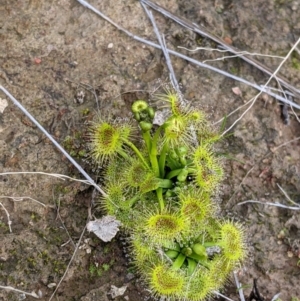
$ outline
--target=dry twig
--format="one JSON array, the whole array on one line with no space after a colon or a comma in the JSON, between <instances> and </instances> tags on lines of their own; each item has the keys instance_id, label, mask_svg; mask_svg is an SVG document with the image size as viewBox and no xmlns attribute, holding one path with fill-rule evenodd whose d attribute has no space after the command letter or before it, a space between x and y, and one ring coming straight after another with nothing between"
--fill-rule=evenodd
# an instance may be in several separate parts
<instances>
[{"instance_id":1,"label":"dry twig","mask_svg":"<svg viewBox=\"0 0 300 301\"><path fill-rule=\"evenodd\" d=\"M208 62L210 62L222 60L232 58L240 57L245 55L254 56L270 57L273 58L284 59L284 57L275 55L269 55L258 53L253 53L246 51L241 51L233 55L228 56L224 56L214 59L209 59L202 61L203 63ZM203 47L197 47L194 49L189 49L185 47L181 46L178 46L179 49L183 49L190 52L195 52L200 50L211 51L211 52L216 51L221 53L225 52L229 52L228 50L224 49L213 48Z\"/></svg>"},{"instance_id":2,"label":"dry twig","mask_svg":"<svg viewBox=\"0 0 300 301\"><path fill-rule=\"evenodd\" d=\"M245 299L243 291L242 286L237 277L237 273L235 270L233 273L234 277L238 292L239 292L240 299L241 301L245 301Z\"/></svg>"},{"instance_id":3,"label":"dry twig","mask_svg":"<svg viewBox=\"0 0 300 301\"><path fill-rule=\"evenodd\" d=\"M283 97L275 93L270 92L269 89L264 88L256 84L250 82L242 78L229 73L229 72L224 71L212 66L200 62L187 56L175 51L167 49L168 53L176 56L186 60L196 65L210 70L248 85L262 92L264 92L277 99L285 103L287 103L295 108L300 109L300 105L296 104L295 102L291 102ZM161 46L152 42L135 35L120 26L102 13L87 2L83 0L76 0L80 3L107 21L118 29L126 34L135 40L156 48L161 49ZM298 90L291 86L292 85L287 84L293 88L289 90Z\"/></svg>"},{"instance_id":4,"label":"dry twig","mask_svg":"<svg viewBox=\"0 0 300 301\"><path fill-rule=\"evenodd\" d=\"M38 201L30 197L22 196L23 197L9 196L0 196L0 199L8 199L12 200L16 202L20 202L25 200L23 199L28 199L33 201L45 207L47 207L46 205L41 202ZM11 222L10 217L9 213L2 203L0 201L0 204L4 210L7 216L10 233L12 233L12 227L11 229L12 221Z\"/></svg>"},{"instance_id":5,"label":"dry twig","mask_svg":"<svg viewBox=\"0 0 300 301\"><path fill-rule=\"evenodd\" d=\"M0 285L0 289L8 290L23 294L34 297L34 298L39 299L40 297L34 292L29 293L18 289L14 288L10 286L4 286Z\"/></svg>"},{"instance_id":6,"label":"dry twig","mask_svg":"<svg viewBox=\"0 0 300 301\"><path fill-rule=\"evenodd\" d=\"M82 180L70 177L66 175L60 174L51 173L39 172L3 172L5 173L0 173L0 176L6 175L10 175L27 174L37 174L51 176L57 178L61 180L65 180L67 179L78 182L93 186L99 191L102 191L100 187L97 185L96 185L94 181L92 183L89 179L87 180ZM106 193L103 191L102 195L106 197ZM30 197L25 197L28 198ZM33 198L32 200L34 200Z\"/></svg>"},{"instance_id":7,"label":"dry twig","mask_svg":"<svg viewBox=\"0 0 300 301\"><path fill-rule=\"evenodd\" d=\"M292 200L288 195L284 189L277 183L277 185L281 191L287 199L289 201L293 204L299 207L300 209L300 205Z\"/></svg>"},{"instance_id":8,"label":"dry twig","mask_svg":"<svg viewBox=\"0 0 300 301\"><path fill-rule=\"evenodd\" d=\"M11 222L9 213L2 203L0 202L1 207L2 207L5 212L7 216L9 229L10 231L11 234L12 232L12 227L11 229L12 220Z\"/></svg>"},{"instance_id":9,"label":"dry twig","mask_svg":"<svg viewBox=\"0 0 300 301\"><path fill-rule=\"evenodd\" d=\"M212 40L221 46L226 50L234 54L239 54L240 52L239 50L227 44L220 38L216 36L208 30L202 26L198 25L175 15L166 9L159 5L148 0L139 0L152 8L157 11L181 25L199 34ZM245 55L241 57L241 58L250 64L254 66L268 75L273 76L274 71L264 65L258 61L251 57ZM277 75L276 78L281 84L283 86L287 89L293 92L294 96L300 98L300 91L287 82L283 77ZM295 51L299 51L297 48L293 47Z\"/></svg>"},{"instance_id":10,"label":"dry twig","mask_svg":"<svg viewBox=\"0 0 300 301\"><path fill-rule=\"evenodd\" d=\"M57 215L56 219L58 218L60 221L69 238L69 242L70 240L72 244L75 249L76 249L76 246L71 236L62 219L59 211L60 209L60 198L59 196L58 203L57 205L54 201L54 205L55 204L57 211ZM67 243L62 244L64 245ZM54 196L53 197L54 199Z\"/></svg>"},{"instance_id":11,"label":"dry twig","mask_svg":"<svg viewBox=\"0 0 300 301\"><path fill-rule=\"evenodd\" d=\"M30 197L24 196L19 197L13 196L0 196L0 198L5 198L13 200L15 202L20 202L25 200L26 199L30 200L39 204L45 207L47 207L46 205L41 202Z\"/></svg>"},{"instance_id":12,"label":"dry twig","mask_svg":"<svg viewBox=\"0 0 300 301\"><path fill-rule=\"evenodd\" d=\"M242 205L248 203L256 203L264 205L274 206L277 207L287 209L299 211L300 209L299 205L298 207L287 206L279 203L263 202L255 200L246 200L248 201L241 202L236 205Z\"/></svg>"},{"instance_id":13,"label":"dry twig","mask_svg":"<svg viewBox=\"0 0 300 301\"><path fill-rule=\"evenodd\" d=\"M276 69L271 75L267 82L266 83L263 87L265 89L273 78L276 78L276 75L279 71L283 65L297 46L300 42L300 38L299 38L279 65ZM254 98L251 104L250 105L243 113L227 130L222 133L222 137L223 136L234 127L236 123L244 117L248 111L252 108L260 94L263 92L261 90ZM278 77L277 80L279 80Z\"/></svg>"},{"instance_id":14,"label":"dry twig","mask_svg":"<svg viewBox=\"0 0 300 301\"><path fill-rule=\"evenodd\" d=\"M85 226L78 241L76 245L76 247L69 262L65 271L59 282L56 287L54 291L50 297L48 301L51 301L55 295L62 282L67 274L71 265L71 264L73 261L77 252L81 242L86 229L86 226Z\"/></svg>"},{"instance_id":15,"label":"dry twig","mask_svg":"<svg viewBox=\"0 0 300 301\"><path fill-rule=\"evenodd\" d=\"M166 47L164 36L161 37L159 31L152 13L142 1L141 4L146 12L152 24L153 28L162 50L166 60L166 63L168 67L170 74L170 79L172 84L174 88L180 96L180 91L177 79L176 78L172 64L170 59L169 54Z\"/></svg>"},{"instance_id":16,"label":"dry twig","mask_svg":"<svg viewBox=\"0 0 300 301\"><path fill-rule=\"evenodd\" d=\"M295 138L284 143L279 145L279 146L276 147L272 149L272 152L274 152L278 150L278 149L291 143L296 141L300 140L300 137L296 137L298 138Z\"/></svg>"},{"instance_id":17,"label":"dry twig","mask_svg":"<svg viewBox=\"0 0 300 301\"><path fill-rule=\"evenodd\" d=\"M106 194L83 169L61 146L39 123L21 104L18 100L11 95L5 88L0 85L0 90L2 90L12 101L40 130L44 133L47 137L59 150L77 169L89 182L92 185L103 195L105 196Z\"/></svg>"},{"instance_id":18,"label":"dry twig","mask_svg":"<svg viewBox=\"0 0 300 301\"><path fill-rule=\"evenodd\" d=\"M234 300L229 298L217 291L212 292L216 295L216 296L221 297L229 301L234 301Z\"/></svg>"}]
</instances>

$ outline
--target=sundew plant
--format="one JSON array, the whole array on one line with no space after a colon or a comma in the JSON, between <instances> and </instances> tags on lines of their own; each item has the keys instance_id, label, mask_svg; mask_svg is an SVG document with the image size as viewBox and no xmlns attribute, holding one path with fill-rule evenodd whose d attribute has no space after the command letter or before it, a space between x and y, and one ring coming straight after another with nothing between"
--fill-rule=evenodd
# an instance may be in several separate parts
<instances>
[{"instance_id":1,"label":"sundew plant","mask_svg":"<svg viewBox=\"0 0 300 301\"><path fill-rule=\"evenodd\" d=\"M240 224L220 217L217 213L218 206L213 199L218 193L218 186L224 175L219 156L215 155L213 145L220 137L211 128L203 112L184 103L176 93L168 91L157 98L164 104L168 111L161 125L154 125L155 110L144 100L136 100L132 106L133 119L129 121L107 121L100 118L93 123L90 130L90 144L91 156L96 163L105 164L105 189L107 195L100 200L101 206L107 214L115 216L122 224L123 228L129 235L133 262L154 295L172 300L184 300L199 301L208 298L212 293L225 285L231 271L235 269L247 255L244 231Z\"/></svg>"}]
</instances>

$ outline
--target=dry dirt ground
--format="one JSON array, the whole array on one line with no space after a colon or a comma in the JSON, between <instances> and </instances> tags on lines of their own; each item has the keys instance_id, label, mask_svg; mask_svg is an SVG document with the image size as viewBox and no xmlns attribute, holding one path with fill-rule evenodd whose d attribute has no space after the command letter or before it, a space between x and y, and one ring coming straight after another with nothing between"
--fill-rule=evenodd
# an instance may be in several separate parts
<instances>
[{"instance_id":1,"label":"dry dirt ground","mask_svg":"<svg viewBox=\"0 0 300 301\"><path fill-rule=\"evenodd\" d=\"M129 116L130 105L136 98L147 97L168 79L168 71L161 51L142 44L127 36L74 0L47 1L33 0L14 1L0 0L0 84L9 90L95 179L98 175L85 160L85 140L86 122L93 118L96 111L115 117ZM247 114L230 131L231 135L220 143L219 148L225 156L224 165L226 176L220 195L224 215L230 214L245 223L248 232L250 256L238 274L246 296L250 293L253 279L257 278L258 291L269 301L278 292L282 300L290 301L300 297L300 269L298 265L300 222L299 212L257 204L236 205L241 201L254 200L291 205L279 189L278 183L295 202L300 202L300 176L299 139L280 147L278 146L300 136L300 126L295 114L290 111L290 125L283 124L279 103L271 97L262 94ZM90 203L97 198L90 187L71 181L62 181L48 175L0 175L0 201L10 215L12 232L9 231L6 212L0 208L0 285L13 287L28 292L34 291L40 294L40 300L48 300L65 271L86 223ZM159 0L158 3L178 15L206 27L241 50L272 55L286 56L293 43L300 37L300 0L261 0L251 1L217 0ZM65 278L53 299L61 301L80 300L85 301L110 299L112 295L107 295L113 285L120 287L127 285L127 290L118 300L146 300L149 294L131 268L120 235L111 243L102 243L92 234L85 232L78 251ZM62 174L82 178L76 170L4 94L0 92L0 98L8 101L8 105L0 116L0 172L36 171ZM172 56L175 73L185 96L193 105L203 108L213 124L256 95L257 91L245 85ZM91 0L91 4L131 32L157 42L152 27L139 2L132 0ZM189 31L155 12L155 16L160 32L164 33L168 47L216 47L216 44ZM256 83L264 84L269 78L237 57L209 63ZM295 51L280 70L292 85L300 87L300 56ZM201 61L214 59L223 55L210 51L199 51L190 55ZM0 289L0 300L23 300L25 295ZM232 280L222 293L236 300L240 300ZM276 68L280 62L276 57L259 59L272 68ZM227 128L239 117L244 108L227 119ZM7 196L33 198L46 206L29 199L17 202ZM233 93L234 86L240 89L241 95ZM26 300L35 300L28 295ZM99 217L102 212L94 212Z\"/></svg>"}]
</instances>

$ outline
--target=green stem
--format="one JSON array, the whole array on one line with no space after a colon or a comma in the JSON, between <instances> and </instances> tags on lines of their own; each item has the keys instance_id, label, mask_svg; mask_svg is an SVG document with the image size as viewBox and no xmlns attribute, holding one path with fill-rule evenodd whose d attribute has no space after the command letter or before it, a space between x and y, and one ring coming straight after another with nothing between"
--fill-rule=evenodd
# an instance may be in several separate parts
<instances>
[{"instance_id":1,"label":"green stem","mask_svg":"<svg viewBox=\"0 0 300 301\"><path fill-rule=\"evenodd\" d=\"M156 176L158 177L160 176L160 172L157 157L157 146L159 135L160 135L161 127L159 127L156 131L153 137L150 154L150 160L152 168Z\"/></svg>"},{"instance_id":2,"label":"green stem","mask_svg":"<svg viewBox=\"0 0 300 301\"><path fill-rule=\"evenodd\" d=\"M135 196L129 200L125 201L127 205L128 204L131 208L136 202L137 201L140 199L140 195L137 195Z\"/></svg>"},{"instance_id":3,"label":"green stem","mask_svg":"<svg viewBox=\"0 0 300 301\"><path fill-rule=\"evenodd\" d=\"M162 188L160 188L156 189L156 191L157 196L159 203L161 213L162 212L164 208L164 201L162 193Z\"/></svg>"},{"instance_id":4,"label":"green stem","mask_svg":"<svg viewBox=\"0 0 300 301\"><path fill-rule=\"evenodd\" d=\"M151 138L150 131L143 131L142 134L143 138L145 142L149 153L151 152Z\"/></svg>"},{"instance_id":5,"label":"green stem","mask_svg":"<svg viewBox=\"0 0 300 301\"><path fill-rule=\"evenodd\" d=\"M197 262L195 260L188 258L187 257L188 265L188 275L191 276L194 272L197 266Z\"/></svg>"},{"instance_id":6,"label":"green stem","mask_svg":"<svg viewBox=\"0 0 300 301\"><path fill-rule=\"evenodd\" d=\"M184 262L186 258L186 256L184 254L180 253L174 262L172 266L173 271L174 270L176 270L180 269Z\"/></svg>"},{"instance_id":7,"label":"green stem","mask_svg":"<svg viewBox=\"0 0 300 301\"><path fill-rule=\"evenodd\" d=\"M118 152L125 160L129 161L130 159L130 158L126 152L122 150L119 150Z\"/></svg>"},{"instance_id":8,"label":"green stem","mask_svg":"<svg viewBox=\"0 0 300 301\"><path fill-rule=\"evenodd\" d=\"M150 169L150 167L145 160L142 154L141 153L133 143L129 141L124 139L125 140L123 140L125 144L129 146L136 154L145 166L146 167ZM127 156L129 159L128 155Z\"/></svg>"},{"instance_id":9,"label":"green stem","mask_svg":"<svg viewBox=\"0 0 300 301\"><path fill-rule=\"evenodd\" d=\"M188 275L191 276L194 272L197 266L197 262L195 260L188 258L187 257L188 265Z\"/></svg>"},{"instance_id":10,"label":"green stem","mask_svg":"<svg viewBox=\"0 0 300 301\"><path fill-rule=\"evenodd\" d=\"M169 189L173 188L173 182L171 180L167 179L159 179L159 184L158 184L160 188L164 188Z\"/></svg>"},{"instance_id":11,"label":"green stem","mask_svg":"<svg viewBox=\"0 0 300 301\"><path fill-rule=\"evenodd\" d=\"M194 260L198 263L207 268L211 267L210 266L209 262L205 256L200 256L194 253L188 256L188 257Z\"/></svg>"},{"instance_id":12,"label":"green stem","mask_svg":"<svg viewBox=\"0 0 300 301\"><path fill-rule=\"evenodd\" d=\"M199 171L197 168L189 167L188 169L188 173L191 174L195 175L200 172Z\"/></svg>"},{"instance_id":13,"label":"green stem","mask_svg":"<svg viewBox=\"0 0 300 301\"><path fill-rule=\"evenodd\" d=\"M159 167L160 177L163 178L164 178L165 174L165 168L166 156L168 148L167 143L165 143L160 154L159 160L158 165L159 163Z\"/></svg>"}]
</instances>

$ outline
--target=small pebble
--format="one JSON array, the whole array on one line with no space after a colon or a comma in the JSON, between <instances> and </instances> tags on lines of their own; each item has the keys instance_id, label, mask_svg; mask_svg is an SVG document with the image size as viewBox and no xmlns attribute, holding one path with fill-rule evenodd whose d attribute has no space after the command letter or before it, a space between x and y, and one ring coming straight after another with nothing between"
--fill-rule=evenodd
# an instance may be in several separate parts
<instances>
[{"instance_id":1,"label":"small pebble","mask_svg":"<svg viewBox=\"0 0 300 301\"><path fill-rule=\"evenodd\" d=\"M226 44L231 45L233 44L231 43L233 43L231 38L227 36L223 39Z\"/></svg>"},{"instance_id":2,"label":"small pebble","mask_svg":"<svg viewBox=\"0 0 300 301\"><path fill-rule=\"evenodd\" d=\"M293 1L295 2L292 2L291 7L292 10L294 11L298 10L299 3L297 1Z\"/></svg>"},{"instance_id":3,"label":"small pebble","mask_svg":"<svg viewBox=\"0 0 300 301\"><path fill-rule=\"evenodd\" d=\"M0 113L3 113L5 109L8 105L8 101L5 99L0 98Z\"/></svg>"},{"instance_id":4,"label":"small pebble","mask_svg":"<svg viewBox=\"0 0 300 301\"><path fill-rule=\"evenodd\" d=\"M51 288L56 287L56 283L50 283L46 286L49 288Z\"/></svg>"},{"instance_id":5,"label":"small pebble","mask_svg":"<svg viewBox=\"0 0 300 301\"><path fill-rule=\"evenodd\" d=\"M132 273L128 273L126 276L126 280L129 281L135 278L135 275Z\"/></svg>"}]
</instances>

